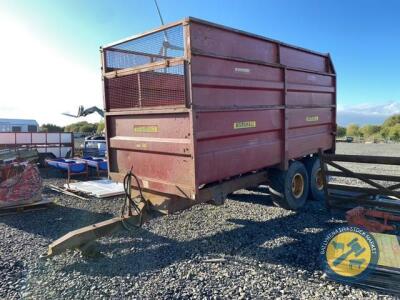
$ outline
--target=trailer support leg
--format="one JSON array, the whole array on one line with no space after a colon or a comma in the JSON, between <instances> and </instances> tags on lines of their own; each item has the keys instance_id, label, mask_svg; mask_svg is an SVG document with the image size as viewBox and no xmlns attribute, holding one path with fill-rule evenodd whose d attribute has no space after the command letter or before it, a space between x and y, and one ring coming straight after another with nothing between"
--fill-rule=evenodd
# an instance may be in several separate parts
<instances>
[{"instance_id":1,"label":"trailer support leg","mask_svg":"<svg viewBox=\"0 0 400 300\"><path fill-rule=\"evenodd\" d=\"M120 230L128 226L140 226L144 216L142 214L130 215L132 216L117 217L81 228L70 232L55 241L49 245L47 255L52 256L57 255L69 249L81 248L97 239L107 235L111 234ZM139 205L140 210L143 212L145 205L142 201Z\"/></svg>"}]
</instances>

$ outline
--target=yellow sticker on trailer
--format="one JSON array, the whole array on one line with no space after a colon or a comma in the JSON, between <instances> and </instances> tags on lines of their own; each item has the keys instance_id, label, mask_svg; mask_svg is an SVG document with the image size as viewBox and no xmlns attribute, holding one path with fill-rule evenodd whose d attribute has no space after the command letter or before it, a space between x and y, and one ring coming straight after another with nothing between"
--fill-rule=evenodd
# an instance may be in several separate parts
<instances>
[{"instance_id":1,"label":"yellow sticker on trailer","mask_svg":"<svg viewBox=\"0 0 400 300\"><path fill-rule=\"evenodd\" d=\"M315 122L319 120L319 116L307 116L306 119L307 122Z\"/></svg>"},{"instance_id":2,"label":"yellow sticker on trailer","mask_svg":"<svg viewBox=\"0 0 400 300\"><path fill-rule=\"evenodd\" d=\"M159 129L157 125L135 125L134 128L134 132L139 133L155 133L159 132Z\"/></svg>"},{"instance_id":3,"label":"yellow sticker on trailer","mask_svg":"<svg viewBox=\"0 0 400 300\"><path fill-rule=\"evenodd\" d=\"M256 121L244 121L242 122L234 122L233 125L233 129L238 129L251 128L255 128L256 126Z\"/></svg>"}]
</instances>

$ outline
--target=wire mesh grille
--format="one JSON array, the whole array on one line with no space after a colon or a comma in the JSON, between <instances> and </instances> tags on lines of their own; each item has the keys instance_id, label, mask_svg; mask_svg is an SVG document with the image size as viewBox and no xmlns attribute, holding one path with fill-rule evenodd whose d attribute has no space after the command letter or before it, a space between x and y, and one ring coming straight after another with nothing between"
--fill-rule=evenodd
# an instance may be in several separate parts
<instances>
[{"instance_id":1,"label":"wire mesh grille","mask_svg":"<svg viewBox=\"0 0 400 300\"><path fill-rule=\"evenodd\" d=\"M184 57L183 26L179 25L132 40L107 48L104 51L106 64L105 68L105 72L132 67L133 67L166 59L180 57Z\"/></svg>"},{"instance_id":2,"label":"wire mesh grille","mask_svg":"<svg viewBox=\"0 0 400 300\"><path fill-rule=\"evenodd\" d=\"M185 105L185 89L184 66L180 65L163 68L109 79L105 79L105 88L107 108L110 109L136 108L158 106Z\"/></svg>"}]
</instances>

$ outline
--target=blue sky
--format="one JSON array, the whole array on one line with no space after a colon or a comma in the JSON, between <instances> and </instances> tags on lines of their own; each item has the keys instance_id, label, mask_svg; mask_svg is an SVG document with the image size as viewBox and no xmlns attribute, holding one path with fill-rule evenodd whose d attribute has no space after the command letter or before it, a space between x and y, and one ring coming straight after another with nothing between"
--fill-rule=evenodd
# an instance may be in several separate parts
<instances>
[{"instance_id":1,"label":"blue sky","mask_svg":"<svg viewBox=\"0 0 400 300\"><path fill-rule=\"evenodd\" d=\"M158 0L165 22L172 22L187 16L192 16L248 31L321 52L329 52L333 58L338 76L338 102L340 109L357 112L378 111L382 105L385 114L400 111L400 9L400 1L244 1L234 0L228 1L206 0L198 1ZM153 0L107 1L46 1L42 0L30 1L12 1L0 0L0 14L6 15L11 25L1 29L13 32L15 24L22 24L21 35L26 34L37 40L37 53L43 52L40 47L49 51L49 56L54 55L55 64L78 66L77 74L86 74L85 80L98 80L98 84L82 85L83 79L78 82L69 81L70 75L54 78L65 79L65 89L82 88L96 88L96 92L87 91L81 94L85 99L74 100L63 110L74 111L78 103L101 106L99 46L138 33L160 26ZM59 113L66 104L51 108L46 108L46 117L31 116L42 122L50 121L68 123L71 119L59 118ZM57 83L53 83L58 88L45 96L54 100L32 99L49 103L59 102L59 93L72 97L79 93L64 92L64 87ZM1 115L15 113L27 115L17 103L7 104L4 96L0 98L2 106L6 107ZM10 50L6 54L10 59L9 64L18 66L18 57ZM9 44L11 48L15 45L29 51L29 44L17 40ZM29 52L20 51L18 56L30 56ZM58 72L53 63L51 72ZM2 46L7 44L7 40L2 38ZM41 60L46 61L45 55Z\"/></svg>"}]
</instances>

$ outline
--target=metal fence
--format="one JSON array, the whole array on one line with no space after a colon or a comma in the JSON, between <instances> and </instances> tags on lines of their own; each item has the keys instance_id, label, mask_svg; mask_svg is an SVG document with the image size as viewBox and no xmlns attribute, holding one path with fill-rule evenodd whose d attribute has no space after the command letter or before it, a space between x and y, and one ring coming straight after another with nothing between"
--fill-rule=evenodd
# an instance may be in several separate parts
<instances>
[{"instance_id":1,"label":"metal fence","mask_svg":"<svg viewBox=\"0 0 400 300\"><path fill-rule=\"evenodd\" d=\"M183 25L179 25L159 31L134 39L111 46L104 49L105 65L105 70L106 72L138 66L166 59L175 58L184 56L184 50Z\"/></svg>"}]
</instances>

